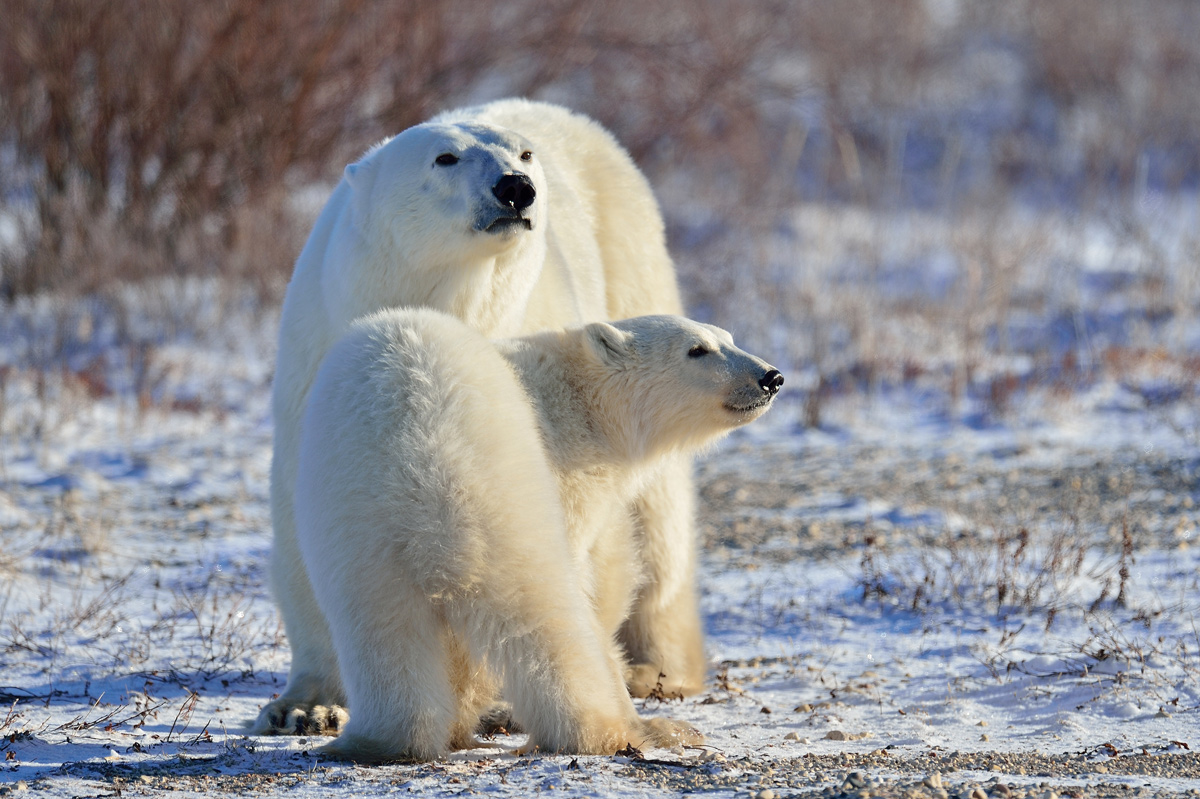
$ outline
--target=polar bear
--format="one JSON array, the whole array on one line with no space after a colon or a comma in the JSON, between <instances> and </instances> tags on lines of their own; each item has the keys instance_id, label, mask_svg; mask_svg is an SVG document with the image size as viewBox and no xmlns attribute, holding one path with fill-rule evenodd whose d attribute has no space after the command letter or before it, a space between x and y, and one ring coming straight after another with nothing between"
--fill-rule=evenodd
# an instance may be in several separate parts
<instances>
[{"instance_id":1,"label":"polar bear","mask_svg":"<svg viewBox=\"0 0 1200 799\"><path fill-rule=\"evenodd\" d=\"M272 585L293 655L287 685L281 696L264 707L250 730L259 734L331 732L346 716L336 707L345 701L332 644L296 543L293 504L301 413L321 359L354 318L388 307L425 306L451 313L491 338L643 314L682 312L659 210L647 182L627 154L596 122L557 106L521 100L507 100L447 113L379 144L349 166L318 219L298 259L284 300L272 404L275 432L270 492L274 536L270 567ZM689 460L680 457L648 482L635 504L647 575L622 634L631 662L632 689L643 696L663 671L669 690L690 693L702 688L705 661L694 579L693 491Z\"/></svg>"},{"instance_id":2,"label":"polar bear","mask_svg":"<svg viewBox=\"0 0 1200 799\"><path fill-rule=\"evenodd\" d=\"M426 309L380 311L357 322L330 352L318 372L303 419L295 506L298 542L335 647L351 714L343 733L322 751L362 762L436 758L450 749L477 746L472 735L495 675L533 747L552 752L610 754L631 743L642 747L700 740L685 724L638 717L625 686L623 657L615 638L639 579L640 567L629 504L645 481L676 453L692 451L766 412L784 379L776 369L735 347L728 332L679 317L651 316L493 342L451 316Z\"/></svg>"}]
</instances>

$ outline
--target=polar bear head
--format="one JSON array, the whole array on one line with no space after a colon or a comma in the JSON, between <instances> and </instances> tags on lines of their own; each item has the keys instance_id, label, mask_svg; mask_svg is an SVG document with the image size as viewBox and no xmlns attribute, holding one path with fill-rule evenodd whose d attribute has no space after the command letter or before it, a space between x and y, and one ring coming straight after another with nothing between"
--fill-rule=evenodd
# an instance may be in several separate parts
<instances>
[{"instance_id":1,"label":"polar bear head","mask_svg":"<svg viewBox=\"0 0 1200 799\"><path fill-rule=\"evenodd\" d=\"M344 178L351 192L354 224L359 231L359 241L382 252L401 255L407 269L425 272L435 280L444 280L447 270L470 271L472 264L505 255L517 255L539 238L544 240L543 221L547 185L543 169L531 142L511 130L482 124L464 123L427 123L415 126L379 144L345 169Z\"/></svg>"},{"instance_id":2,"label":"polar bear head","mask_svg":"<svg viewBox=\"0 0 1200 799\"><path fill-rule=\"evenodd\" d=\"M732 429L758 418L770 407L784 381L780 372L768 363L736 347L730 334L723 329L676 316L642 316L611 323L594 323L581 329L585 378L593 388L592 400L599 423L630 458L648 457L669 450L688 450L704 446Z\"/></svg>"}]
</instances>

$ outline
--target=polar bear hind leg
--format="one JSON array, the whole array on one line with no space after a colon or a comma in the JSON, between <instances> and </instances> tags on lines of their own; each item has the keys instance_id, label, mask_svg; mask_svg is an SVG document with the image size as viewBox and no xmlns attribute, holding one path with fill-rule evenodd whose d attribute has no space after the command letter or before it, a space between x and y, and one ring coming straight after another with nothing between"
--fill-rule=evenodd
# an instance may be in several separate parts
<instances>
[{"instance_id":1,"label":"polar bear hind leg","mask_svg":"<svg viewBox=\"0 0 1200 799\"><path fill-rule=\"evenodd\" d=\"M378 604L347 598L346 615L370 620L332 629L339 649L354 659L353 667L342 669L347 689L354 701L351 717L342 735L320 750L323 754L365 763L433 759L445 753L461 709L450 678L453 656L450 631L432 603L411 585L400 566L375 565L368 578L374 581L393 573L387 589L399 612L380 613Z\"/></svg>"},{"instance_id":2,"label":"polar bear hind leg","mask_svg":"<svg viewBox=\"0 0 1200 799\"><path fill-rule=\"evenodd\" d=\"M390 587L389 613L369 601L344 608L347 618L370 619L355 625L333 625L334 637L343 659L343 675L351 701L351 716L342 735L320 750L330 756L365 763L434 759L453 749L477 745L469 733L490 694L471 664L486 663L500 672L504 695L512 701L516 718L530 734L529 749L578 754L610 754L627 746L668 746L702 740L690 726L661 719L639 719L624 687L620 664L614 659L586 598L561 567L563 554L548 546L547 557L528 552L502 530L495 530L489 555L499 564L526 561L529 576L485 585L477 592L432 603L421 587L403 588L412 578L398 566ZM376 564L368 579L377 583L387 572Z\"/></svg>"}]
</instances>

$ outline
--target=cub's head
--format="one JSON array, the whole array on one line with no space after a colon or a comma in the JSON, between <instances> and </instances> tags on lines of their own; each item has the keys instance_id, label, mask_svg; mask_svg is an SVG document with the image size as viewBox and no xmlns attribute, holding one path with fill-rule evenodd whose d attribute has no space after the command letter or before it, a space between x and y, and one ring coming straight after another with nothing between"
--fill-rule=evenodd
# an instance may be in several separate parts
<instances>
[{"instance_id":1,"label":"cub's head","mask_svg":"<svg viewBox=\"0 0 1200 799\"><path fill-rule=\"evenodd\" d=\"M511 130L473 123L425 123L408 129L370 150L358 161L347 166L343 177L351 189L356 220L366 235L392 239L386 243L405 252L412 263L440 264L493 255L518 246L542 225L546 181L538 156L530 142Z\"/></svg>"},{"instance_id":2,"label":"cub's head","mask_svg":"<svg viewBox=\"0 0 1200 799\"><path fill-rule=\"evenodd\" d=\"M736 347L729 332L677 316L643 316L611 323L594 323L583 328L591 379L596 380L598 404L604 409L602 424L622 440L631 455L648 456L670 450L687 450L701 447L738 426L745 424L767 412L785 379L772 365Z\"/></svg>"}]
</instances>

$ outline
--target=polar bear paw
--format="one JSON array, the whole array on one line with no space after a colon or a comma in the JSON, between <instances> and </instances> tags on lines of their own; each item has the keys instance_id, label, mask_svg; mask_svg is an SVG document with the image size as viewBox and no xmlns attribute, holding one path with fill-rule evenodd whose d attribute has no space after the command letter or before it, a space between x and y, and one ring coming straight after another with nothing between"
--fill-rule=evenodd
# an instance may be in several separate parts
<instances>
[{"instance_id":1,"label":"polar bear paw","mask_svg":"<svg viewBox=\"0 0 1200 799\"><path fill-rule=\"evenodd\" d=\"M625 722L607 729L603 728L584 731L586 739L579 743L558 748L540 745L532 739L518 747L502 747L509 753L518 756L525 756L540 752L557 752L561 754L607 755L618 754L631 750L638 751L651 748L666 748L670 749L701 744L705 737L690 724L666 718L637 718L631 723Z\"/></svg>"},{"instance_id":2,"label":"polar bear paw","mask_svg":"<svg viewBox=\"0 0 1200 799\"><path fill-rule=\"evenodd\" d=\"M690 724L667 718L641 718L640 731L643 740L637 744L638 748L648 747L667 748L696 745L704 743L704 736Z\"/></svg>"},{"instance_id":3,"label":"polar bear paw","mask_svg":"<svg viewBox=\"0 0 1200 799\"><path fill-rule=\"evenodd\" d=\"M504 702L496 702L485 709L481 714L475 733L486 738L491 738L500 734L521 734L525 731L521 724L513 717L513 710L511 704Z\"/></svg>"},{"instance_id":4,"label":"polar bear paw","mask_svg":"<svg viewBox=\"0 0 1200 799\"><path fill-rule=\"evenodd\" d=\"M340 705L313 705L299 704L281 698L266 705L252 726L252 733L260 735L325 735L336 736L349 720L349 713Z\"/></svg>"}]
</instances>

